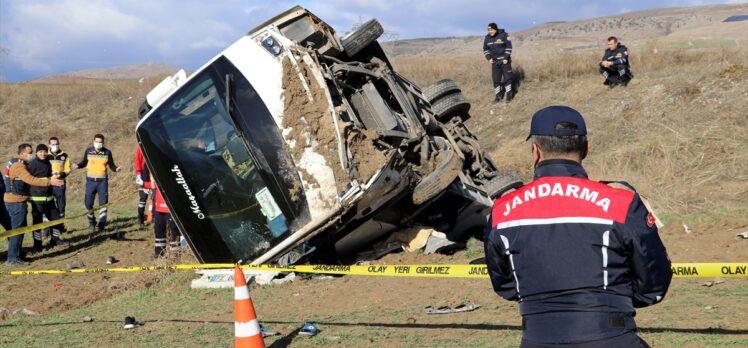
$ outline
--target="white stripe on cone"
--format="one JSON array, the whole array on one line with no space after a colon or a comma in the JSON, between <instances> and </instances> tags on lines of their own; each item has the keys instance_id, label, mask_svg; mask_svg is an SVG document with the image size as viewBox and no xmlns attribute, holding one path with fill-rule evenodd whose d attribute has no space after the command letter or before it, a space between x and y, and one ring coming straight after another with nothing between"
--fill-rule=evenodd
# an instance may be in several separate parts
<instances>
[{"instance_id":1,"label":"white stripe on cone","mask_svg":"<svg viewBox=\"0 0 748 348\"><path fill-rule=\"evenodd\" d=\"M235 287L235 300L243 300L250 299L250 295L247 286L242 286L240 287Z\"/></svg>"},{"instance_id":2,"label":"white stripe on cone","mask_svg":"<svg viewBox=\"0 0 748 348\"><path fill-rule=\"evenodd\" d=\"M240 323L235 321L235 337L242 338L255 336L260 334L261 332L259 324L257 320L251 320L250 322Z\"/></svg>"}]
</instances>

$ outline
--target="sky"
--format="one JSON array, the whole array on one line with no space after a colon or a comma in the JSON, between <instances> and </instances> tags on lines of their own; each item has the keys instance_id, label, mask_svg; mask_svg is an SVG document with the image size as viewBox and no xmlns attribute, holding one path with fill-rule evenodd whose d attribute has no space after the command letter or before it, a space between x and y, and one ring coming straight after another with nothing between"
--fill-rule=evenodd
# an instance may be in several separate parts
<instances>
[{"instance_id":1,"label":"sky","mask_svg":"<svg viewBox=\"0 0 748 348\"><path fill-rule=\"evenodd\" d=\"M570 21L654 8L747 2L732 0L635 0L608 2L577 0L564 1L548 0L501 1L491 0L460 1L448 0L320 0L316 1L208 0L0 0L0 81L24 81L48 75L84 69L150 63L161 63L190 70L194 70L245 34L251 28L297 4L305 7L330 24L341 34L363 20L377 17L387 32L397 33L399 39L483 35L488 22L495 22L510 32L522 30L550 21Z\"/></svg>"}]
</instances>

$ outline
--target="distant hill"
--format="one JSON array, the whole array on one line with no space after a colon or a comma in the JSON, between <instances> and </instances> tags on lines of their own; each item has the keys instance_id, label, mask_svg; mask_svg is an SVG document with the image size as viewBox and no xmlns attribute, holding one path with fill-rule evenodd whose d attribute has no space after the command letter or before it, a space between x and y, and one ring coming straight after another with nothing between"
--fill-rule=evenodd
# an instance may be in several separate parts
<instances>
[{"instance_id":1,"label":"distant hill","mask_svg":"<svg viewBox=\"0 0 748 348\"><path fill-rule=\"evenodd\" d=\"M518 47L526 47L535 50L572 50L598 47L602 48L607 37L612 35L618 37L628 45L657 40L669 45L683 47L748 46L748 21L723 22L729 17L734 16L748 15L748 4L737 4L658 9L641 11L569 22L550 22L525 30L510 34L514 45ZM483 35L457 38L429 38L386 42L382 44L387 53L393 55L434 55L473 54L481 49Z\"/></svg>"},{"instance_id":2,"label":"distant hill","mask_svg":"<svg viewBox=\"0 0 748 348\"><path fill-rule=\"evenodd\" d=\"M126 65L113 67L88 69L47 76L29 82L46 83L67 83L73 81L78 81L90 79L98 80L105 79L135 79L167 75L172 74L180 68L158 63L148 63L139 65Z\"/></svg>"}]
</instances>

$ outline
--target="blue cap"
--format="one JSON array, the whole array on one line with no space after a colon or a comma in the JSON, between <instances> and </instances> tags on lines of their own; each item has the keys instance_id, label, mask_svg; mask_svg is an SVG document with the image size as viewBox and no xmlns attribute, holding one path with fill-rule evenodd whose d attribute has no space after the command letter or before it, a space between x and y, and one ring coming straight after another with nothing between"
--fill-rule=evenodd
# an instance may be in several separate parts
<instances>
[{"instance_id":1,"label":"blue cap","mask_svg":"<svg viewBox=\"0 0 748 348\"><path fill-rule=\"evenodd\" d=\"M534 135L547 136L564 136L585 135L587 134L585 122L582 116L578 111L566 106L549 106L538 111L533 115L531 123L530 132L526 140ZM561 123L568 123L573 126L563 128L557 127Z\"/></svg>"}]
</instances>

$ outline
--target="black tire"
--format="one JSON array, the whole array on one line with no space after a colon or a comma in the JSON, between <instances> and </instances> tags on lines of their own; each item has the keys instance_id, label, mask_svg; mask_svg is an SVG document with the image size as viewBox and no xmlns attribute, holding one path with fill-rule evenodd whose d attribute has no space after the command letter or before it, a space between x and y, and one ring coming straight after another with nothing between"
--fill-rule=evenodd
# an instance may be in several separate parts
<instances>
[{"instance_id":1,"label":"black tire","mask_svg":"<svg viewBox=\"0 0 748 348\"><path fill-rule=\"evenodd\" d=\"M522 180L513 172L500 172L497 176L491 179L487 184L482 187L484 189L491 199L495 199L499 197L503 194L511 189L516 189L522 186L523 184Z\"/></svg>"},{"instance_id":2,"label":"black tire","mask_svg":"<svg viewBox=\"0 0 748 348\"><path fill-rule=\"evenodd\" d=\"M422 179L416 186L413 191L412 198L414 204L419 205L424 203L437 196L449 186L455 179L461 171L463 162L456 154L454 150L448 150L442 153L445 158L439 163L434 171Z\"/></svg>"},{"instance_id":3,"label":"black tire","mask_svg":"<svg viewBox=\"0 0 748 348\"><path fill-rule=\"evenodd\" d=\"M469 100L460 92L458 92L439 99L432 106L432 111L439 122L446 122L454 116L460 116L464 122L469 118L468 113L471 107Z\"/></svg>"},{"instance_id":4,"label":"black tire","mask_svg":"<svg viewBox=\"0 0 748 348\"><path fill-rule=\"evenodd\" d=\"M440 98L453 93L462 91L455 81L448 79L437 81L437 82L423 89L422 93L429 102L433 104Z\"/></svg>"},{"instance_id":5,"label":"black tire","mask_svg":"<svg viewBox=\"0 0 748 348\"><path fill-rule=\"evenodd\" d=\"M355 55L380 37L384 31L380 23L375 19L371 19L358 27L349 33L340 40L346 54L350 57Z\"/></svg>"}]
</instances>

